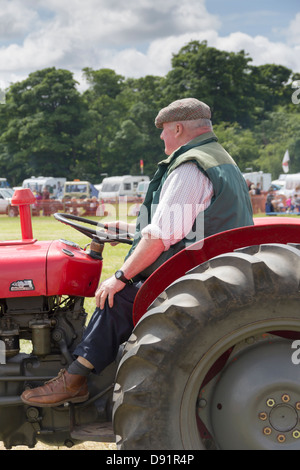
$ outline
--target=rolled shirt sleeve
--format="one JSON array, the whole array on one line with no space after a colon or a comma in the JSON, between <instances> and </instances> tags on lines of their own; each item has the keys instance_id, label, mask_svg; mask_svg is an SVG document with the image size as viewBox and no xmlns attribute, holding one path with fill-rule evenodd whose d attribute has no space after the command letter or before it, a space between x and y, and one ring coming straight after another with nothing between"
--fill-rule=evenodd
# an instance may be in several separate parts
<instances>
[{"instance_id":1,"label":"rolled shirt sleeve","mask_svg":"<svg viewBox=\"0 0 300 470\"><path fill-rule=\"evenodd\" d=\"M175 169L167 178L164 184L160 195L160 199L153 216L151 223L142 230L142 236L145 238L158 238L162 240L166 251L174 244L186 237L191 232L195 220L199 213L204 210L210 205L213 194L213 187L211 182L198 168L196 164L192 163L184 163Z\"/></svg>"}]
</instances>

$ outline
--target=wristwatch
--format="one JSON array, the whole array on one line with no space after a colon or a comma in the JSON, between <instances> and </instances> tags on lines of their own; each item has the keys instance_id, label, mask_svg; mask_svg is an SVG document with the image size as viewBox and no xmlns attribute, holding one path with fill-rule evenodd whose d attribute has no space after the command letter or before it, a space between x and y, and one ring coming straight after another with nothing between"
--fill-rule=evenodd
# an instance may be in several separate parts
<instances>
[{"instance_id":1,"label":"wristwatch","mask_svg":"<svg viewBox=\"0 0 300 470\"><path fill-rule=\"evenodd\" d=\"M133 282L133 280L131 279L127 279L124 274L122 270L117 270L115 273L115 277L116 279L121 281L126 284L132 284Z\"/></svg>"}]
</instances>

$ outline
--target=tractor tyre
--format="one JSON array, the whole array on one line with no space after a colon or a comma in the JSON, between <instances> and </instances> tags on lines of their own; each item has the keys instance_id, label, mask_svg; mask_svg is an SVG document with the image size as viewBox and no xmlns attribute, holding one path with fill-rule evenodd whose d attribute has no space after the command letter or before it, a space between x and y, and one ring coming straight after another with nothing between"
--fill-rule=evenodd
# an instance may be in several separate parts
<instances>
[{"instance_id":1,"label":"tractor tyre","mask_svg":"<svg viewBox=\"0 0 300 470\"><path fill-rule=\"evenodd\" d=\"M300 336L299 286L300 274L300 245L285 245L274 244L250 247L216 257L195 268L169 286L153 304L136 326L126 345L124 355L120 362L115 384L113 419L117 445L119 450L209 450L300 449L300 382L299 378Z\"/></svg>"}]
</instances>

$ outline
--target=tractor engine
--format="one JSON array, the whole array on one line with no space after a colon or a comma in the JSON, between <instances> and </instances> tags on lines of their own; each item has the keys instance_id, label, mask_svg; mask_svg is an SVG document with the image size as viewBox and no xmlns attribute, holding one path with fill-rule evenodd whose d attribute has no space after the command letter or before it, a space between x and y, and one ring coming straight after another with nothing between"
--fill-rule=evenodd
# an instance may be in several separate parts
<instances>
[{"instance_id":1,"label":"tractor engine","mask_svg":"<svg viewBox=\"0 0 300 470\"><path fill-rule=\"evenodd\" d=\"M86 314L83 308L83 298L69 297L60 297L54 296L50 297L40 296L41 297L15 298L0 299L0 335L2 358L0 354L1 364L6 363L6 360L19 354L21 349L28 351L39 358L55 353L63 355L66 364L71 361L71 353L81 338L86 317Z\"/></svg>"},{"instance_id":2,"label":"tractor engine","mask_svg":"<svg viewBox=\"0 0 300 470\"><path fill-rule=\"evenodd\" d=\"M25 406L20 399L20 395L25 389L38 386L57 375L60 369L66 367L72 360L72 352L82 337L86 316L83 306L83 298L77 297L40 296L23 298L9 298L0 300L0 438L7 448L19 445L25 445L30 448L34 447L38 439L50 445L63 445L71 446L77 442L71 436L72 423L81 423L80 414L76 417L73 409L66 407L59 409L43 409ZM99 408L99 414L104 413ZM91 415L91 411L86 414Z\"/></svg>"}]
</instances>

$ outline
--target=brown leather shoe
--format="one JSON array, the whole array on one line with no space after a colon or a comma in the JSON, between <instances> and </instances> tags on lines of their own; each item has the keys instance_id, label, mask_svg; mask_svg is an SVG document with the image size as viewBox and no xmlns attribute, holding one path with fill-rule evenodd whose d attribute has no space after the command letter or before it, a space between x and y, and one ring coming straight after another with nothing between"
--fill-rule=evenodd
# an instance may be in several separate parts
<instances>
[{"instance_id":1,"label":"brown leather shoe","mask_svg":"<svg viewBox=\"0 0 300 470\"><path fill-rule=\"evenodd\" d=\"M87 378L83 376L73 374L69 374L66 370L62 369L59 373L58 376L47 382L42 386L32 389L24 391L21 396L22 401L26 404L41 407L51 407L61 405L66 402L73 403L78 403L86 401L89 396L87 385Z\"/></svg>"}]
</instances>

